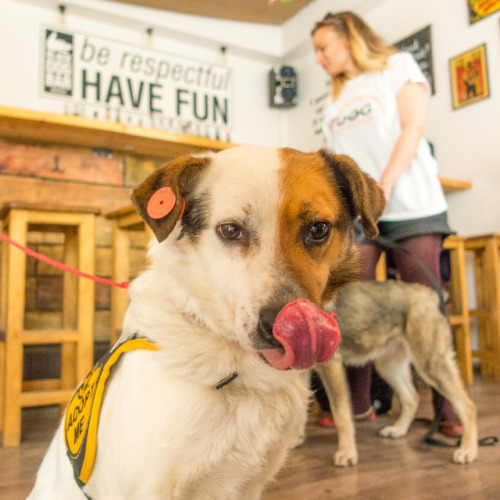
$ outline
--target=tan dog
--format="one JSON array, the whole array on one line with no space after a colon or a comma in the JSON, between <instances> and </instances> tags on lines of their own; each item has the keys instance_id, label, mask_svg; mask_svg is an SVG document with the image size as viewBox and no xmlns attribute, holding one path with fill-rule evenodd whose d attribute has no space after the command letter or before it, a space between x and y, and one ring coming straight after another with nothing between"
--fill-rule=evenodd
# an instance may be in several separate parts
<instances>
[{"instance_id":1,"label":"tan dog","mask_svg":"<svg viewBox=\"0 0 500 500\"><path fill-rule=\"evenodd\" d=\"M309 393L302 369L331 357L338 341L335 321L320 309L339 286L355 278L359 266L352 225L360 215L367 234L376 235L376 222L384 207L382 191L346 157L336 157L325 152L306 154L290 149L235 147L216 154L180 157L153 174L133 192L133 203L157 236L148 252L152 265L133 282L121 341L134 336L140 338L116 347L109 357L116 364L97 367L80 387L55 436L40 469L30 499L63 500L84 498L84 493L94 500L135 499L227 500L259 498L261 491L282 465L305 412ZM99 419L82 420L88 407L97 406L103 395ZM86 428L96 433L96 442L85 436ZM105 387L94 381L109 375ZM134 344L138 349L117 355ZM80 447L81 441L91 442L86 448Z\"/></svg>"},{"instance_id":2,"label":"tan dog","mask_svg":"<svg viewBox=\"0 0 500 500\"><path fill-rule=\"evenodd\" d=\"M383 428L379 434L384 437L398 438L406 435L418 409L419 397L413 383L410 368L411 363L422 379L449 400L461 421L464 430L460 446L454 453L453 462L460 464L471 463L477 458L478 442L475 405L468 396L463 385L455 359L450 328L447 319L440 311L437 293L429 287L390 280L384 283L372 281L351 283L340 290L334 302L328 309L335 309L342 336L341 353L326 365L316 367L328 393L339 435L339 449L334 456L335 466L355 465L358 459L349 393L342 365L342 360L349 365L362 365L373 360L378 372L394 390L401 404L401 414L394 424Z\"/></svg>"}]
</instances>

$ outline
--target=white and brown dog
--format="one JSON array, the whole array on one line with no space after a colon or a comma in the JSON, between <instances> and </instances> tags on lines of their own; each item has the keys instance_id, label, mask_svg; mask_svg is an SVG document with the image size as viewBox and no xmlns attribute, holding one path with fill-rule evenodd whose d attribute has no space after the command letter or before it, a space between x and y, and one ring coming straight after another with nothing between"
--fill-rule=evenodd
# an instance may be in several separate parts
<instances>
[{"instance_id":1,"label":"white and brown dog","mask_svg":"<svg viewBox=\"0 0 500 500\"><path fill-rule=\"evenodd\" d=\"M367 234L376 234L376 222L384 207L384 196L373 180L361 172L351 160L323 152L308 155L292 149L234 147L219 153L181 157L158 170L133 192L134 205L158 238L149 249L151 266L133 282L121 341L81 384L51 444L39 471L30 500L121 499L255 499L281 466L305 414L309 391L302 370L331 357L339 342L335 320L320 310L339 286L355 278L359 267L352 224L360 216ZM97 416L87 414L87 408L100 406Z\"/></svg>"}]
</instances>

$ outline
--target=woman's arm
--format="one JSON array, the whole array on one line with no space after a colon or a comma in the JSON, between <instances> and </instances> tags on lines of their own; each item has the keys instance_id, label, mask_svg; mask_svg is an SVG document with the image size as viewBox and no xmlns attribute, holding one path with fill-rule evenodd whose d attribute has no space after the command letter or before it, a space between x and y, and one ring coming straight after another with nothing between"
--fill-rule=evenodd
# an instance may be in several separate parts
<instances>
[{"instance_id":1,"label":"woman's arm","mask_svg":"<svg viewBox=\"0 0 500 500\"><path fill-rule=\"evenodd\" d=\"M389 200L394 185L403 172L408 168L416 153L419 144L425 132L426 117L427 113L426 106L426 90L422 83L407 82L399 91L396 96L401 127L401 133L398 139L386 168L380 180L379 185L383 189L386 199Z\"/></svg>"}]
</instances>

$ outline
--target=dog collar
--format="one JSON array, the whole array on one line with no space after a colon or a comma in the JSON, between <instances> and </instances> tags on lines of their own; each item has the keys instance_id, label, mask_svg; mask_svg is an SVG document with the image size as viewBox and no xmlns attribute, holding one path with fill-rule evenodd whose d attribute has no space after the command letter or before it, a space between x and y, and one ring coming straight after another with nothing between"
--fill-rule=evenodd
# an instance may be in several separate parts
<instances>
[{"instance_id":1,"label":"dog collar","mask_svg":"<svg viewBox=\"0 0 500 500\"><path fill-rule=\"evenodd\" d=\"M238 375L238 373L236 372L232 372L234 373L218 382L215 386L217 390L221 389L223 387L233 381Z\"/></svg>"}]
</instances>

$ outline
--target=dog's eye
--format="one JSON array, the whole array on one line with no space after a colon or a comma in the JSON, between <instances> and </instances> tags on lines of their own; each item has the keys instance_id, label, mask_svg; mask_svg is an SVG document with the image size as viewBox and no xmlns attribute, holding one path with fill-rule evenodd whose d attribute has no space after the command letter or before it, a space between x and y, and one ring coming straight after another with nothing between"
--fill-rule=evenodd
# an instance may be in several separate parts
<instances>
[{"instance_id":1,"label":"dog's eye","mask_svg":"<svg viewBox=\"0 0 500 500\"><path fill-rule=\"evenodd\" d=\"M228 240L240 240L243 236L243 232L242 228L235 223L224 223L217 226L217 232L223 239Z\"/></svg>"},{"instance_id":2,"label":"dog's eye","mask_svg":"<svg viewBox=\"0 0 500 500\"><path fill-rule=\"evenodd\" d=\"M331 227L329 223L325 222L316 222L310 227L307 239L312 243L321 243L327 240L330 233Z\"/></svg>"}]
</instances>

